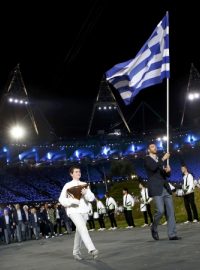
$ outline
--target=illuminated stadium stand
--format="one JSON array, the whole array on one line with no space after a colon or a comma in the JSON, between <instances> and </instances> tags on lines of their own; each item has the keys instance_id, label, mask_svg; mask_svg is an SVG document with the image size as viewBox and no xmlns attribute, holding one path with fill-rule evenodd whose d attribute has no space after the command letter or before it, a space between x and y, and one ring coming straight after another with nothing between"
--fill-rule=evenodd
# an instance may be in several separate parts
<instances>
[{"instance_id":1,"label":"illuminated stadium stand","mask_svg":"<svg viewBox=\"0 0 200 270\"><path fill-rule=\"evenodd\" d=\"M95 138L82 140L70 141L62 144L32 146L24 145L18 145L3 146L0 151L0 160L1 164L0 177L0 191L1 195L0 202L22 202L43 201L56 200L64 183L71 179L68 172L69 168L72 164L77 164L81 167L83 179L97 186L105 182L105 178L110 181L122 181L131 175L120 176L116 175L110 177L110 172L112 161L127 159L132 163L135 173L141 178L146 179L143 162L146 151L147 145L152 142L156 142L160 155L164 152L166 143L163 137L157 138L150 136L146 136L142 141L129 136L117 136L113 137ZM182 181L182 177L180 167L182 163L185 163L196 179L200 179L200 135L196 132L188 133L176 133L172 136L170 145L171 149L171 153L170 164L172 168L172 173L170 179L171 182L178 182Z\"/></svg>"}]
</instances>

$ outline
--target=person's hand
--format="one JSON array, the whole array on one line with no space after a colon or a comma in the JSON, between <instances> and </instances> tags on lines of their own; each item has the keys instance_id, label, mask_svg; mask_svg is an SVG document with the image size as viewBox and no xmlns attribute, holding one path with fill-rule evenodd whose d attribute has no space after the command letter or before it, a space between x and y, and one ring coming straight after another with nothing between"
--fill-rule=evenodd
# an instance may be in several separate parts
<instances>
[{"instance_id":1,"label":"person's hand","mask_svg":"<svg viewBox=\"0 0 200 270\"><path fill-rule=\"evenodd\" d=\"M85 189L84 187L81 191L81 193L83 196L86 195L87 191L86 187Z\"/></svg>"},{"instance_id":2,"label":"person's hand","mask_svg":"<svg viewBox=\"0 0 200 270\"><path fill-rule=\"evenodd\" d=\"M162 159L162 161L164 161L168 159L169 159L170 155L169 153L165 153L165 154Z\"/></svg>"},{"instance_id":3,"label":"person's hand","mask_svg":"<svg viewBox=\"0 0 200 270\"><path fill-rule=\"evenodd\" d=\"M171 169L169 165L165 167L165 172L168 173L172 170Z\"/></svg>"}]
</instances>

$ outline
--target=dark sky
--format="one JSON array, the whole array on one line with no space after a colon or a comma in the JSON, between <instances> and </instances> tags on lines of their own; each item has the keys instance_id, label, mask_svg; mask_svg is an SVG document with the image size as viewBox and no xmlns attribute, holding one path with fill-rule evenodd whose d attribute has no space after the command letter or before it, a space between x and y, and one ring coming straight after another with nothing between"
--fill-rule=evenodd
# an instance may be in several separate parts
<instances>
[{"instance_id":1,"label":"dark sky","mask_svg":"<svg viewBox=\"0 0 200 270\"><path fill-rule=\"evenodd\" d=\"M1 39L0 62L0 89L2 95L10 73L17 63L20 63L21 70L30 99L38 104L58 136L78 136L86 134L93 103L97 95L100 82L103 74L115 64L134 58L139 50L149 37L167 10L169 11L170 27L170 49L171 67L170 96L171 126L179 127L191 62L200 70L200 20L199 9L194 1L190 1L184 4L179 1L132 1L96 0L76 1L54 1L51 5L49 1L27 1L23 3L11 1L6 1L6 5L0 4L0 35ZM165 119L165 83L143 90L131 105L127 107L119 100L122 110L128 120L139 104L143 101L147 103ZM192 107L188 105L186 121L190 121L189 112L191 113ZM131 123L133 129L137 128L138 122ZM114 93L118 100L118 93Z\"/></svg>"}]
</instances>

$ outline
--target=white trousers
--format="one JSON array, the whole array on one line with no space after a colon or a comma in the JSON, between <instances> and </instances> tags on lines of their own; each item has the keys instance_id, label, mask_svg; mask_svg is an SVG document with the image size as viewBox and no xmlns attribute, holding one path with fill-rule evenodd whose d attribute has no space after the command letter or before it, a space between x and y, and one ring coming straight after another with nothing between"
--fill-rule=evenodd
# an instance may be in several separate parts
<instances>
[{"instance_id":1,"label":"white trousers","mask_svg":"<svg viewBox=\"0 0 200 270\"><path fill-rule=\"evenodd\" d=\"M74 241L73 255L81 254L80 253L80 251L82 242L84 243L89 252L96 249L90 237L86 224L88 217L88 215L87 214L75 213L71 213L73 214L69 214L69 216L75 225L76 227L76 231Z\"/></svg>"}]
</instances>

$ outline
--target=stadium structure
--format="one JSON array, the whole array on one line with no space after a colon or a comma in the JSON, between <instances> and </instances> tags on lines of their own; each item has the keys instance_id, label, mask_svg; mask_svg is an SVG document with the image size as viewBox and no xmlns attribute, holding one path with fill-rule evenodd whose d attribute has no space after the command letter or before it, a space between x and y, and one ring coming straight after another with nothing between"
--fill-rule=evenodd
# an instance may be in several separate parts
<instances>
[{"instance_id":1,"label":"stadium structure","mask_svg":"<svg viewBox=\"0 0 200 270\"><path fill-rule=\"evenodd\" d=\"M30 100L18 65L14 70L13 74L5 93L2 98L0 110L5 115L12 119L12 113L17 118L22 120L29 127L28 131L34 133L36 139L31 142L23 141L22 136L24 132L17 127L9 133L16 135L15 142L10 143L7 137L8 128L5 121L1 121L0 176L0 203L29 202L56 200L64 183L70 180L68 170L71 165L77 164L81 167L83 179L90 183L100 197L108 190L109 185L116 181L121 181L134 180L140 178L146 181L146 175L144 170L143 161L146 154L147 144L154 143L157 145L160 155L166 151L166 136L164 128L138 133L132 133L129 124L126 120L109 86L104 79L100 82L100 87L97 98L94 104L92 114L89 122L88 135L84 138L69 139L64 141L56 141L56 137L54 132L41 112L38 118L36 105ZM172 173L169 180L175 184L182 182L182 177L180 169L181 164L186 164L198 182L200 176L200 133L199 129L195 129L183 128L183 115L181 127L170 131L170 154L171 152L170 164L172 168ZM198 97L196 93L199 77L197 71L192 64L187 92L191 100ZM94 121L95 116L101 117L100 112L106 112L113 113L110 122L106 116L107 122L101 121L101 127L95 134L94 125L100 121ZM133 116L137 113L140 108L147 106L154 115L160 117L148 104L142 103L135 112ZM125 128L119 128L119 124L113 124L113 114L118 120ZM43 137L50 139L44 142ZM4 113L4 110L8 110L8 114ZM195 84L195 89L193 88L193 81ZM41 126L44 127L41 133ZM43 123L40 122L42 118Z\"/></svg>"}]
</instances>

